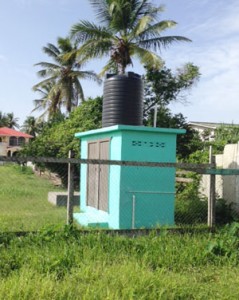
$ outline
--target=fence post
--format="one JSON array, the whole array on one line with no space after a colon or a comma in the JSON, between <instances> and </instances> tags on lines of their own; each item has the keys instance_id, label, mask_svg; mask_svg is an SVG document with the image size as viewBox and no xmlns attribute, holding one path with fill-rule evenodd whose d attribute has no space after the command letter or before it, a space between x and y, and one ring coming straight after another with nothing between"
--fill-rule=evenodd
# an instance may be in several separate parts
<instances>
[{"instance_id":1,"label":"fence post","mask_svg":"<svg viewBox=\"0 0 239 300\"><path fill-rule=\"evenodd\" d=\"M74 172L73 166L69 161L68 164L68 186L67 203L67 225L71 225L73 222L73 206L74 188L74 180L73 182ZM73 154L71 150L70 150L68 154L68 158L72 158L73 156Z\"/></svg>"},{"instance_id":2,"label":"fence post","mask_svg":"<svg viewBox=\"0 0 239 300\"><path fill-rule=\"evenodd\" d=\"M208 207L208 225L211 229L215 224L216 214L215 210L216 198L216 176L215 174L211 174L210 177L209 184L209 188ZM215 160L215 156L213 156L212 150L212 146L210 146L209 151L209 163L213 164L213 168L217 167L216 166Z\"/></svg>"}]
</instances>

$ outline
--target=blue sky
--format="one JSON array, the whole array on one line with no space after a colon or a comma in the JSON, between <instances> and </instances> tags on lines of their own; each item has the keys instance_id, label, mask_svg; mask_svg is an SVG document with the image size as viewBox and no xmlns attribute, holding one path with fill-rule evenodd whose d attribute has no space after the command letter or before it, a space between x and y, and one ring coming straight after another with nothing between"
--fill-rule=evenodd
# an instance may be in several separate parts
<instances>
[{"instance_id":1,"label":"blue sky","mask_svg":"<svg viewBox=\"0 0 239 300\"><path fill-rule=\"evenodd\" d=\"M238 107L239 93L239 0L172 0L158 1L154 0L153 3L165 5L165 11L162 15L162 19L172 19L179 23L177 27L166 33L170 35L182 35L192 39L193 43L183 43L171 45L168 49L159 53L165 61L167 66L174 70L190 61L200 67L201 79L187 96L188 104L175 103L170 106L174 113L182 112L188 121L196 121L234 123L239 123L239 111ZM0 111L5 113L12 112L18 118L21 125L26 117L30 115L33 108L33 100L39 97L32 90L32 86L40 80L36 74L38 68L33 64L43 61L49 61L48 57L42 52L42 47L49 43L55 44L58 36L64 37L69 33L71 26L80 20L87 19L96 22L93 10L87 0L0 0ZM102 95L103 87L89 81L82 81L85 97ZM86 70L93 70L98 73L103 66L103 60L88 63L85 67ZM143 75L144 71L135 60L134 71Z\"/></svg>"}]
</instances>

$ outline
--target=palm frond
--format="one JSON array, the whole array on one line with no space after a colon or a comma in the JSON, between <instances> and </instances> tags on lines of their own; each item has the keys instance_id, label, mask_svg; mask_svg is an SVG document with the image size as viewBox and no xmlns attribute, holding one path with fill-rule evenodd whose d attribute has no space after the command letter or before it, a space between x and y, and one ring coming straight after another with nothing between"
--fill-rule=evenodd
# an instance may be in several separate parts
<instances>
[{"instance_id":1,"label":"palm frond","mask_svg":"<svg viewBox=\"0 0 239 300\"><path fill-rule=\"evenodd\" d=\"M163 37L154 38L143 40L138 43L140 47L147 49L152 49L155 51L160 50L163 46L164 48L175 42L191 42L191 40L182 36L161 36Z\"/></svg>"},{"instance_id":2,"label":"palm frond","mask_svg":"<svg viewBox=\"0 0 239 300\"><path fill-rule=\"evenodd\" d=\"M105 0L89 0L94 10L95 10L97 19L101 22L108 24L110 22L111 18L110 12L108 8L109 8L109 4L108 6L109 1Z\"/></svg>"},{"instance_id":3,"label":"palm frond","mask_svg":"<svg viewBox=\"0 0 239 300\"><path fill-rule=\"evenodd\" d=\"M66 63L70 61L74 61L77 55L77 51L79 50L75 49L73 50L72 50L68 52L61 54L61 61Z\"/></svg>"},{"instance_id":4,"label":"palm frond","mask_svg":"<svg viewBox=\"0 0 239 300\"><path fill-rule=\"evenodd\" d=\"M143 66L152 68L157 69L161 68L164 64L163 59L162 61L161 57L156 54L141 47L135 46L133 50L136 57L137 56Z\"/></svg>"},{"instance_id":5,"label":"palm frond","mask_svg":"<svg viewBox=\"0 0 239 300\"><path fill-rule=\"evenodd\" d=\"M77 93L77 100L76 107L78 104L78 98L81 98L79 99L83 102L85 101L84 94L83 90L82 85L81 85L79 80L75 80L74 85L75 85L75 89Z\"/></svg>"},{"instance_id":6,"label":"palm frond","mask_svg":"<svg viewBox=\"0 0 239 300\"><path fill-rule=\"evenodd\" d=\"M70 38L64 38L60 37L57 39L57 43L59 47L59 48L61 51L62 52L58 53L58 56L63 53L67 53L73 51L75 47L76 46L73 46L70 40Z\"/></svg>"},{"instance_id":7,"label":"palm frond","mask_svg":"<svg viewBox=\"0 0 239 300\"><path fill-rule=\"evenodd\" d=\"M55 81L56 77L54 76L52 77L50 77L40 82L33 86L33 91L38 90L36 89L40 88L46 84L50 83Z\"/></svg>"},{"instance_id":8,"label":"palm frond","mask_svg":"<svg viewBox=\"0 0 239 300\"><path fill-rule=\"evenodd\" d=\"M124 35L126 34L129 28L131 28L131 24L132 22L131 18L132 14L132 1L116 0L118 1L112 1L109 5L109 7L111 18L109 26L115 33L120 32Z\"/></svg>"},{"instance_id":9,"label":"palm frond","mask_svg":"<svg viewBox=\"0 0 239 300\"><path fill-rule=\"evenodd\" d=\"M87 40L94 39L101 39L110 38L112 35L112 33L109 28L104 27L95 25L95 24L88 21L82 21L72 26L71 32L71 36L76 39L77 42L82 43L86 42Z\"/></svg>"},{"instance_id":10,"label":"palm frond","mask_svg":"<svg viewBox=\"0 0 239 300\"><path fill-rule=\"evenodd\" d=\"M99 58L107 54L110 54L110 51L113 45L112 44L112 40L106 39L96 40L98 39L93 39L83 43L85 44L81 46L78 51L78 55L79 55L85 58L83 59L85 60L93 58Z\"/></svg>"},{"instance_id":11,"label":"palm frond","mask_svg":"<svg viewBox=\"0 0 239 300\"><path fill-rule=\"evenodd\" d=\"M52 77L56 77L58 72L56 70L52 69L42 69L44 70L39 70L37 73L38 76L42 78L49 77L49 76Z\"/></svg>"},{"instance_id":12,"label":"palm frond","mask_svg":"<svg viewBox=\"0 0 239 300\"><path fill-rule=\"evenodd\" d=\"M44 100L40 99L37 99L33 100L33 101L35 108L30 112L33 112L39 110L44 110L46 107L46 99Z\"/></svg>"},{"instance_id":13,"label":"palm frond","mask_svg":"<svg viewBox=\"0 0 239 300\"><path fill-rule=\"evenodd\" d=\"M34 91L39 93L40 94L44 96L42 97L46 97L48 93L44 91L40 88L36 88L35 90L34 88ZM34 101L35 101L35 100L34 99Z\"/></svg>"},{"instance_id":14,"label":"palm frond","mask_svg":"<svg viewBox=\"0 0 239 300\"><path fill-rule=\"evenodd\" d=\"M102 82L102 80L92 71L72 71L69 73L69 77L70 76L73 78L85 79L92 80L98 83L99 84L103 83Z\"/></svg>"},{"instance_id":15,"label":"palm frond","mask_svg":"<svg viewBox=\"0 0 239 300\"><path fill-rule=\"evenodd\" d=\"M103 77L106 73L107 72L114 73L118 73L118 67L114 60L110 59L107 63L103 68L101 71L98 75L99 77Z\"/></svg>"},{"instance_id":16,"label":"palm frond","mask_svg":"<svg viewBox=\"0 0 239 300\"><path fill-rule=\"evenodd\" d=\"M40 62L34 65L35 66L40 66L44 68L58 69L62 66L56 64L45 62Z\"/></svg>"},{"instance_id":17,"label":"palm frond","mask_svg":"<svg viewBox=\"0 0 239 300\"><path fill-rule=\"evenodd\" d=\"M149 24L145 24L145 28L141 32L136 38L138 38L142 40L144 39L148 39L153 37L157 37L161 36L161 33L166 30L174 27L178 24L174 21L170 20L164 20L154 24L147 23Z\"/></svg>"},{"instance_id":18,"label":"palm frond","mask_svg":"<svg viewBox=\"0 0 239 300\"><path fill-rule=\"evenodd\" d=\"M148 0L142 0L144 1L139 0L135 0L133 1L132 18L132 24L134 27L143 16L151 16L149 17L153 20L151 21L157 21L159 14L163 12L164 11L164 7L165 6L161 5L157 7L153 6Z\"/></svg>"},{"instance_id":19,"label":"palm frond","mask_svg":"<svg viewBox=\"0 0 239 300\"><path fill-rule=\"evenodd\" d=\"M60 53L59 49L54 45L50 43L48 43L47 46L43 47L43 52L54 59L57 59L57 57Z\"/></svg>"},{"instance_id":20,"label":"palm frond","mask_svg":"<svg viewBox=\"0 0 239 300\"><path fill-rule=\"evenodd\" d=\"M131 32L129 34L129 40L132 40L139 36L147 29L149 25L152 20L153 19L149 16L143 16L138 22Z\"/></svg>"}]
</instances>

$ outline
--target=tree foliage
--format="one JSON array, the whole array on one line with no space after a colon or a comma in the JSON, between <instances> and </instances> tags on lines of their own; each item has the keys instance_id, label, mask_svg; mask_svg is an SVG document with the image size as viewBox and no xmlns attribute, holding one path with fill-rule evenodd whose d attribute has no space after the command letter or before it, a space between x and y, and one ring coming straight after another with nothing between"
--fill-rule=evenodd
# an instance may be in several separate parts
<instances>
[{"instance_id":1,"label":"tree foliage","mask_svg":"<svg viewBox=\"0 0 239 300\"><path fill-rule=\"evenodd\" d=\"M19 124L18 122L19 118L15 117L14 114L15 113L2 113L0 110L0 127L6 127L14 129L18 129L19 128Z\"/></svg>"},{"instance_id":2,"label":"tree foliage","mask_svg":"<svg viewBox=\"0 0 239 300\"><path fill-rule=\"evenodd\" d=\"M200 77L199 68L191 63L186 63L182 68L178 68L175 74L172 71L172 70L164 66L163 68L159 70L150 68L151 69L147 69L146 75L144 76L145 96L144 111L146 117L154 108L156 104L161 107L166 107L171 103L176 101L185 102L186 97L185 96L188 92L196 83Z\"/></svg>"},{"instance_id":3,"label":"tree foliage","mask_svg":"<svg viewBox=\"0 0 239 300\"><path fill-rule=\"evenodd\" d=\"M110 70L121 74L125 73L126 67L133 64L132 57L138 58L142 65L158 68L162 66L162 59L154 52L164 47L166 47L175 42L188 42L190 40L182 36L162 36L163 32L175 26L177 23L171 20L159 20L160 13L164 10L162 6L155 6L148 0L89 0L96 12L96 17L100 20L100 25L87 21L81 21L73 26L70 32L75 40L79 42L80 46L78 54L82 55L87 59L98 58L105 56L110 58L108 62L101 72L101 75Z\"/></svg>"},{"instance_id":4,"label":"tree foliage","mask_svg":"<svg viewBox=\"0 0 239 300\"><path fill-rule=\"evenodd\" d=\"M6 115L0 111L0 127L5 127L6 125Z\"/></svg>"},{"instance_id":5,"label":"tree foliage","mask_svg":"<svg viewBox=\"0 0 239 300\"><path fill-rule=\"evenodd\" d=\"M148 69L145 77L144 78L145 85L144 110L144 122L146 126L154 126L155 111L155 107L157 104L157 116L156 121L157 127L172 128L181 128L186 129L186 134L178 135L177 142L177 154L180 159L185 159L193 152L199 149L202 149L203 145L197 132L189 127L184 116L181 113L173 115L168 106L172 102L185 100L185 94L199 79L200 74L198 67L190 63L177 70L176 74L173 74L172 70L165 67L160 70Z\"/></svg>"},{"instance_id":6,"label":"tree foliage","mask_svg":"<svg viewBox=\"0 0 239 300\"><path fill-rule=\"evenodd\" d=\"M79 140L74 135L78 132L82 132L101 127L102 103L102 97L98 97L94 99L89 99L83 103L70 114L68 118L62 120L61 117L53 119L45 125L41 134L32 142L25 146L21 153L24 155L36 157L49 157L64 158L68 157L69 150L73 150L75 157L79 157ZM67 165L63 164L59 168L59 164L49 163L45 164L45 166L52 171L57 173L61 176L63 183L67 183Z\"/></svg>"},{"instance_id":7,"label":"tree foliage","mask_svg":"<svg viewBox=\"0 0 239 300\"><path fill-rule=\"evenodd\" d=\"M34 137L35 137L42 132L44 126L44 122L42 121L37 120L35 117L31 116L27 116L25 120L24 121L23 125L21 126L21 130L26 133L32 135Z\"/></svg>"},{"instance_id":8,"label":"tree foliage","mask_svg":"<svg viewBox=\"0 0 239 300\"><path fill-rule=\"evenodd\" d=\"M55 117L53 116L61 112L62 101L60 101L60 95L55 88L56 81L55 80L51 80L51 81L44 83L34 87L34 91L38 93L40 96L40 98L36 99L33 100L34 106L35 106L32 112L39 111L43 111L41 115L37 118L40 120L48 120Z\"/></svg>"},{"instance_id":9,"label":"tree foliage","mask_svg":"<svg viewBox=\"0 0 239 300\"><path fill-rule=\"evenodd\" d=\"M50 117L61 110L63 106L69 114L74 107L78 107L79 99L84 102L84 95L80 80L81 79L90 79L100 83L100 81L93 71L82 71L81 69L84 63L80 58L76 58L76 44L72 44L69 38L58 38L56 47L54 44L48 43L46 47L43 47L43 51L51 58L53 62L40 62L35 65L43 68L37 73L43 80L34 86L33 90L41 94L41 98L34 101L35 105L35 109L45 109L44 114L48 113ZM71 53L66 60L65 54L67 54Z\"/></svg>"},{"instance_id":10,"label":"tree foliage","mask_svg":"<svg viewBox=\"0 0 239 300\"><path fill-rule=\"evenodd\" d=\"M90 99L81 104L82 105L78 107L64 120L53 120L46 124L41 135L24 149L24 153L35 156L56 157L68 157L68 150L74 150L78 158L79 154L79 141L74 137L75 133L79 132L83 132L89 130L99 128L101 125L102 97L98 97L95 99Z\"/></svg>"},{"instance_id":11,"label":"tree foliage","mask_svg":"<svg viewBox=\"0 0 239 300\"><path fill-rule=\"evenodd\" d=\"M213 149L214 154L218 154L223 153L224 147L228 144L234 144L239 142L239 126L231 124L232 125L225 124L223 124L221 125L215 129L215 135L213 140L211 141L205 142L205 147L209 147L210 145L214 148Z\"/></svg>"}]
</instances>

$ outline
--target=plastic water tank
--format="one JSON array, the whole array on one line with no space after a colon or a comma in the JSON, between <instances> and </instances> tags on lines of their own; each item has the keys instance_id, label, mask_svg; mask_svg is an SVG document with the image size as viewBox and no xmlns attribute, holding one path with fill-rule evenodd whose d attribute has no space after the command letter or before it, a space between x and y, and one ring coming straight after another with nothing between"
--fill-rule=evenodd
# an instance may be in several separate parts
<instances>
[{"instance_id":1,"label":"plastic water tank","mask_svg":"<svg viewBox=\"0 0 239 300\"><path fill-rule=\"evenodd\" d=\"M121 75L107 74L104 84L103 105L102 123L102 127L106 127L116 125L142 125L143 119L143 83L140 75L136 74L131 72Z\"/></svg>"}]
</instances>

